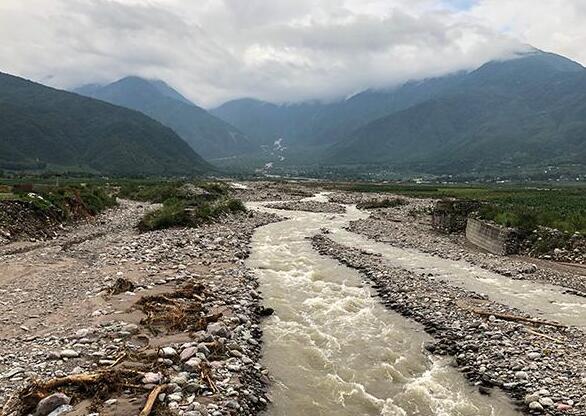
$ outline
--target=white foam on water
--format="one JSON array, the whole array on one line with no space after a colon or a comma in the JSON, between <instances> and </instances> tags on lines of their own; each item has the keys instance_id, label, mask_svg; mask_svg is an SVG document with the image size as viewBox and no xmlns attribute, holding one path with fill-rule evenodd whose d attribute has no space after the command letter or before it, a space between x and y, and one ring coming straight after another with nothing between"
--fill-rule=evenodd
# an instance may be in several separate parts
<instances>
[{"instance_id":1,"label":"white foam on water","mask_svg":"<svg viewBox=\"0 0 586 416\"><path fill-rule=\"evenodd\" d=\"M262 227L254 235L249 266L257 270L266 306L275 308L275 315L264 321L264 363L275 379L272 389L273 402L267 413L272 416L298 416L430 415L440 414L461 415L510 415L517 414L508 402L497 395L492 398L482 396L464 380L462 376L445 361L432 361L422 346L431 339L420 326L384 308L363 283L357 272L315 252L306 238L316 234L321 227L339 230L351 220L365 215L352 207L345 215L277 211L292 219ZM254 209L261 204L251 204Z\"/></svg>"},{"instance_id":2,"label":"white foam on water","mask_svg":"<svg viewBox=\"0 0 586 416\"><path fill-rule=\"evenodd\" d=\"M364 236L341 229L337 229L329 236L335 241L343 245L349 246L382 255L389 264L408 270L429 273L453 285L488 295L492 300L504 303L540 318L557 321L567 325L586 328L586 299L575 295L564 293L565 289L561 287L545 283L528 280L519 280L500 275L463 261L448 260L415 250L396 247L386 243L377 242Z\"/></svg>"}]
</instances>

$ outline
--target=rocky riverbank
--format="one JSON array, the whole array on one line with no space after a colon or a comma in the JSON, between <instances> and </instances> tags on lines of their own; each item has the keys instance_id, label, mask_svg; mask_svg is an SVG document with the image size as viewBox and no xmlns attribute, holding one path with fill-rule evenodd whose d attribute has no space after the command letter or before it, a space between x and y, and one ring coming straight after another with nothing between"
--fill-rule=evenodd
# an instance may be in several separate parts
<instances>
[{"instance_id":1,"label":"rocky riverbank","mask_svg":"<svg viewBox=\"0 0 586 416\"><path fill-rule=\"evenodd\" d=\"M282 210L299 211L322 213L342 214L346 212L346 208L342 205L333 203L326 202L312 201L294 201L292 202L288 202L269 204L266 205L267 208Z\"/></svg>"},{"instance_id":2,"label":"rocky riverbank","mask_svg":"<svg viewBox=\"0 0 586 416\"><path fill-rule=\"evenodd\" d=\"M256 181L254 182L233 183L232 188L232 192L235 197L245 202L254 201L283 201L298 200L313 196L315 192L307 187L293 183L283 182Z\"/></svg>"},{"instance_id":3,"label":"rocky riverbank","mask_svg":"<svg viewBox=\"0 0 586 416\"><path fill-rule=\"evenodd\" d=\"M122 207L99 216L92 229L73 229L57 240L17 249L8 245L0 255L3 267L0 273L0 315L3 319L0 334L0 405L4 407L3 414L25 415L31 413L54 416L66 411L73 415L96 414L121 415L136 414L153 404L152 414L215 415L253 415L266 406L266 371L259 362L262 341L259 320L268 313L262 307L256 278L243 262L248 255L248 243L255 228L277 220L276 215L249 213L226 217L217 222L194 229L175 229L139 234L135 227L146 205L125 202Z\"/></svg>"},{"instance_id":4,"label":"rocky riverbank","mask_svg":"<svg viewBox=\"0 0 586 416\"><path fill-rule=\"evenodd\" d=\"M410 198L403 198L409 203L397 207L372 210L369 218L351 222L347 230L364 235L379 242L389 243L400 248L413 248L432 255L451 260L462 260L496 273L517 279L534 280L559 285L586 295L586 273L564 271L554 263L547 264L527 258L494 255L477 249L467 242L464 236L460 234L448 235L438 233L432 229L429 212L435 201ZM348 194L329 195L330 201L354 203L367 200L368 196L364 196Z\"/></svg>"},{"instance_id":5,"label":"rocky riverbank","mask_svg":"<svg viewBox=\"0 0 586 416\"><path fill-rule=\"evenodd\" d=\"M418 274L397 268L386 262L382 257L338 244L321 234L312 239L314 248L324 255L332 257L344 264L360 271L377 291L384 305L424 325L427 332L437 340L426 348L434 354L454 356L456 365L483 394L490 394L492 388L500 388L508 393L529 414L567 414L586 415L586 364L583 358L583 352L586 346L585 335L579 330L533 319L506 305L495 303L481 295L452 286L425 274Z\"/></svg>"}]
</instances>

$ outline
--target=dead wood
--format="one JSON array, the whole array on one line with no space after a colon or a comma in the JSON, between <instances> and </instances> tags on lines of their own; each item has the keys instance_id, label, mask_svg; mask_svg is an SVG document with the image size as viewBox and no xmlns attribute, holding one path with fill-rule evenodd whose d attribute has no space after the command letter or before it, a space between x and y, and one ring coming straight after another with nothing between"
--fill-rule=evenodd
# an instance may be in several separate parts
<instances>
[{"instance_id":1,"label":"dead wood","mask_svg":"<svg viewBox=\"0 0 586 416\"><path fill-rule=\"evenodd\" d=\"M154 388L148 396L146 403L144 407L140 413L139 416L149 416L151 413L154 405L159 395L163 390L166 386L162 385Z\"/></svg>"}]
</instances>

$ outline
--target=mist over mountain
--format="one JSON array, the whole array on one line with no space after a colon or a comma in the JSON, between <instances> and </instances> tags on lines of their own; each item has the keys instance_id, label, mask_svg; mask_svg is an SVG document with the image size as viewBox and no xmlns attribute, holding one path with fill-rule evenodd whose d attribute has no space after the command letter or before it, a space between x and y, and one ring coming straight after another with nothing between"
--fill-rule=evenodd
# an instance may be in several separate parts
<instances>
[{"instance_id":1,"label":"mist over mountain","mask_svg":"<svg viewBox=\"0 0 586 416\"><path fill-rule=\"evenodd\" d=\"M54 89L11 75L0 73L0 169L57 169L127 175L189 175L202 173L212 168L169 128L138 112L68 92Z\"/></svg>"},{"instance_id":2,"label":"mist over mountain","mask_svg":"<svg viewBox=\"0 0 586 416\"><path fill-rule=\"evenodd\" d=\"M215 117L202 108L198 107L178 92L162 81L147 80L139 77L127 77L107 85L90 84L76 89L77 93L142 112L171 128L178 134L199 154L208 159L228 157L258 150L244 134L226 122Z\"/></svg>"},{"instance_id":3,"label":"mist over mountain","mask_svg":"<svg viewBox=\"0 0 586 416\"><path fill-rule=\"evenodd\" d=\"M375 168L441 173L491 169L509 170L515 167L544 166L551 164L583 164L586 156L586 69L579 64L561 56L536 50L509 60L488 62L472 72L460 72L443 77L407 83L394 89L366 91L339 102L321 104L316 102L279 105L247 99L228 102L212 112L265 144L279 137L291 149L305 149L298 152L295 160L288 160L290 164L304 165L304 160L314 163L316 150L320 152L319 163L335 166L365 165Z\"/></svg>"},{"instance_id":4,"label":"mist over mountain","mask_svg":"<svg viewBox=\"0 0 586 416\"><path fill-rule=\"evenodd\" d=\"M366 163L402 165L440 172L455 172L460 170L485 169L491 166L524 166L538 164L583 163L586 159L586 70L578 64L558 55L542 53L537 53L504 62L491 62L464 76L450 88L430 99L366 124L345 137L327 152L328 163Z\"/></svg>"}]
</instances>

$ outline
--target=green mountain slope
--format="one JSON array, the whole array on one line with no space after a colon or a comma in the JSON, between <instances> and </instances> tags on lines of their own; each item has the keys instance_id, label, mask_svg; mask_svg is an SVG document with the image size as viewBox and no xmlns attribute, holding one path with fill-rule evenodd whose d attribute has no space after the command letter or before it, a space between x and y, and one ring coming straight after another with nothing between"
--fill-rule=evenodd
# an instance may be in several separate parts
<instances>
[{"instance_id":1,"label":"green mountain slope","mask_svg":"<svg viewBox=\"0 0 586 416\"><path fill-rule=\"evenodd\" d=\"M250 99L236 100L218 107L213 113L267 144L281 137L280 146L287 146L285 158L276 159L274 164L284 168L317 164L370 171L378 169L409 172L460 173L465 171L490 169L496 172L533 166L537 169L552 164L584 164L586 121L584 117L586 94L586 69L577 63L558 55L535 50L508 60L489 62L474 71L457 73L439 78L410 82L395 88L383 90L368 90L338 102L277 105Z\"/></svg>"},{"instance_id":2,"label":"green mountain slope","mask_svg":"<svg viewBox=\"0 0 586 416\"><path fill-rule=\"evenodd\" d=\"M212 168L170 129L140 113L75 94L50 88L18 77L0 73L0 168L42 168L47 165L80 170L89 170L110 174L133 175L181 175L202 173Z\"/></svg>"},{"instance_id":3,"label":"green mountain slope","mask_svg":"<svg viewBox=\"0 0 586 416\"><path fill-rule=\"evenodd\" d=\"M394 112L402 110L436 96L460 81L463 74L458 73L441 78L407 83L397 88L382 90L368 90L355 95L345 100L331 103L307 102L279 105L249 98L230 101L210 111L215 115L237 127L251 137L258 139L261 144L270 144L282 137L285 143L290 147L330 144L344 138L347 134L363 125Z\"/></svg>"},{"instance_id":4,"label":"green mountain slope","mask_svg":"<svg viewBox=\"0 0 586 416\"><path fill-rule=\"evenodd\" d=\"M203 109L193 104L179 93L161 81L151 81L136 77L127 77L106 86L91 85L78 88L76 92L117 105L139 111L157 120L171 128L185 140L196 152L209 159L233 156L254 151L257 149L244 134L224 121L213 116Z\"/></svg>"},{"instance_id":5,"label":"green mountain slope","mask_svg":"<svg viewBox=\"0 0 586 416\"><path fill-rule=\"evenodd\" d=\"M326 161L332 164L377 164L439 172L459 172L472 169L505 169L515 166L541 165L565 163L584 163L586 154L586 69L569 60L553 54L534 53L509 61L489 63L462 78L457 84L432 99L374 121L349 134L346 139L336 144L330 150Z\"/></svg>"}]
</instances>

